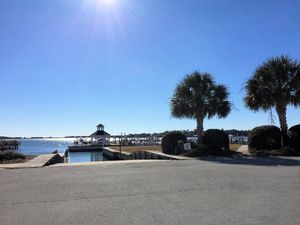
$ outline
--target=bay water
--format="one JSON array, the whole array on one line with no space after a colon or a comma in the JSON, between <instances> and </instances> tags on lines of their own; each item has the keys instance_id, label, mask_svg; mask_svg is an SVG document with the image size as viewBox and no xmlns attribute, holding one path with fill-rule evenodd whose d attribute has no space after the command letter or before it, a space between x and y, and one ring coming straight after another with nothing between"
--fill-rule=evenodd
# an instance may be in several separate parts
<instances>
[{"instance_id":1,"label":"bay water","mask_svg":"<svg viewBox=\"0 0 300 225\"><path fill-rule=\"evenodd\" d=\"M49 154L56 150L60 153L64 153L68 146L73 145L73 144L76 139L74 138L44 138L40 139L19 139L18 141L21 143L18 150L17 151L23 154L28 155L34 155ZM104 159L102 153L103 152L69 152L69 158L70 162L84 162L99 161L103 161Z\"/></svg>"}]
</instances>

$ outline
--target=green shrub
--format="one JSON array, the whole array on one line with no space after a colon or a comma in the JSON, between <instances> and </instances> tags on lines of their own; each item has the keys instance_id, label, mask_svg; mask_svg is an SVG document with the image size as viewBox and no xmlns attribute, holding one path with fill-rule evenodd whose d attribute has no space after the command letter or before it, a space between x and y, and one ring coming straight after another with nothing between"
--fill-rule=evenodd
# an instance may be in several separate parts
<instances>
[{"instance_id":1,"label":"green shrub","mask_svg":"<svg viewBox=\"0 0 300 225\"><path fill-rule=\"evenodd\" d=\"M214 149L218 149L229 150L229 138L227 134L223 131L218 129L209 129L205 131L202 138L202 143L205 145L209 146Z\"/></svg>"},{"instance_id":2,"label":"green shrub","mask_svg":"<svg viewBox=\"0 0 300 225\"><path fill-rule=\"evenodd\" d=\"M212 156L229 156L235 153L229 150L224 150L224 148L222 148L210 145L210 146L202 144L201 144L196 148L192 149L189 153L185 154L185 156L192 157Z\"/></svg>"},{"instance_id":3,"label":"green shrub","mask_svg":"<svg viewBox=\"0 0 300 225\"><path fill-rule=\"evenodd\" d=\"M191 149L193 149L198 147L198 144L194 142L189 143L191 144Z\"/></svg>"},{"instance_id":4,"label":"green shrub","mask_svg":"<svg viewBox=\"0 0 300 225\"><path fill-rule=\"evenodd\" d=\"M275 126L265 125L267 126L261 126L257 127L252 130L251 131L249 137L249 149L250 153L255 153L256 151L263 150L273 150L280 149L281 147L281 139L282 137L280 128L279 128Z\"/></svg>"},{"instance_id":5,"label":"green shrub","mask_svg":"<svg viewBox=\"0 0 300 225\"><path fill-rule=\"evenodd\" d=\"M166 154L170 154L175 155L181 154L183 149L180 146L180 142L185 143L187 142L187 138L186 137L183 133L175 131L171 132L169 132L163 136L161 144L162 146L162 152Z\"/></svg>"},{"instance_id":6,"label":"green shrub","mask_svg":"<svg viewBox=\"0 0 300 225\"><path fill-rule=\"evenodd\" d=\"M281 150L284 156L300 156L300 152L298 147L298 149L293 148L289 146L284 146L286 147L282 147Z\"/></svg>"},{"instance_id":7,"label":"green shrub","mask_svg":"<svg viewBox=\"0 0 300 225\"><path fill-rule=\"evenodd\" d=\"M206 145L200 144L196 147L191 149L190 152L186 153L185 156L192 157L196 157L207 156L208 147Z\"/></svg>"},{"instance_id":8,"label":"green shrub","mask_svg":"<svg viewBox=\"0 0 300 225\"><path fill-rule=\"evenodd\" d=\"M300 124L299 124L297 125L296 125L290 128L287 133L289 146L292 148L297 150L300 151Z\"/></svg>"},{"instance_id":9,"label":"green shrub","mask_svg":"<svg viewBox=\"0 0 300 225\"><path fill-rule=\"evenodd\" d=\"M0 162L5 161L12 160L21 159L25 159L26 157L26 156L20 153L13 151L0 151Z\"/></svg>"},{"instance_id":10,"label":"green shrub","mask_svg":"<svg viewBox=\"0 0 300 225\"><path fill-rule=\"evenodd\" d=\"M252 155L259 156L300 156L300 151L298 151L288 146L286 146L279 149L274 149L270 150L260 149L261 150L251 149L249 150Z\"/></svg>"}]
</instances>

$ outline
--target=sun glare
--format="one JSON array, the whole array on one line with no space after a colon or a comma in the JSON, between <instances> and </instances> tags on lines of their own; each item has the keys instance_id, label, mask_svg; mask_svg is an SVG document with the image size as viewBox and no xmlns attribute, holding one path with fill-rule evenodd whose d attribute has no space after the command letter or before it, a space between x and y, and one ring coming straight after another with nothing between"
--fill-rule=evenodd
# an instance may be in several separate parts
<instances>
[{"instance_id":1,"label":"sun glare","mask_svg":"<svg viewBox=\"0 0 300 225\"><path fill-rule=\"evenodd\" d=\"M111 5L115 3L115 0L104 0L105 4L110 5Z\"/></svg>"},{"instance_id":2,"label":"sun glare","mask_svg":"<svg viewBox=\"0 0 300 225\"><path fill-rule=\"evenodd\" d=\"M115 10L116 7L114 7L118 5L116 4L118 0L84 0L88 5L92 7L96 7L98 11L98 9L104 10L102 9L113 10L111 9Z\"/></svg>"}]
</instances>

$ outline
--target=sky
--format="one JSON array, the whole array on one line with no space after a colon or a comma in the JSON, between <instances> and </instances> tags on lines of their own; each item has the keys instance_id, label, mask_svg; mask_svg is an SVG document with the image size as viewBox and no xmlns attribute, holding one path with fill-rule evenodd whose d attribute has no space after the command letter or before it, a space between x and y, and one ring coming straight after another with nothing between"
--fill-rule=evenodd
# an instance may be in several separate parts
<instances>
[{"instance_id":1,"label":"sky","mask_svg":"<svg viewBox=\"0 0 300 225\"><path fill-rule=\"evenodd\" d=\"M168 130L193 130L196 126L195 120L171 118L169 103L176 84L186 75L196 70L211 73L217 82L228 87L234 108L226 119L217 119L205 120L204 128L251 129L258 125L271 124L269 113L255 113L247 109L242 100L245 93L243 85L261 63L268 58L284 54L300 60L300 1L296 0L168 0L22 0L0 0L0 136L47 136L88 135L94 132L98 123L105 124L105 130L112 134L128 133L157 132ZM299 123L300 110L290 107L287 113L289 126Z\"/></svg>"}]
</instances>

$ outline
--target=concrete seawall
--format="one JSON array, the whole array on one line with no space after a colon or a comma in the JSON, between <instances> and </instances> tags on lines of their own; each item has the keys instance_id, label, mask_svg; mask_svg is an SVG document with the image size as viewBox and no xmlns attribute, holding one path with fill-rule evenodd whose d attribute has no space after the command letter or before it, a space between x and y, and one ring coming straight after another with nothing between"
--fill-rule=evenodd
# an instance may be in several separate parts
<instances>
[{"instance_id":1,"label":"concrete seawall","mask_svg":"<svg viewBox=\"0 0 300 225\"><path fill-rule=\"evenodd\" d=\"M103 156L108 159L111 160L125 160L142 159L142 160L146 159L150 159L169 160L181 160L188 159L187 157L179 156L168 155L160 152L154 151L140 151L133 153L126 152L122 152L112 149L108 147L104 147L103 150Z\"/></svg>"},{"instance_id":2,"label":"concrete seawall","mask_svg":"<svg viewBox=\"0 0 300 225\"><path fill-rule=\"evenodd\" d=\"M98 151L102 151L103 146L102 148L102 146L92 145L73 145L75 146L70 146L68 147L68 151L73 152L83 152Z\"/></svg>"},{"instance_id":3,"label":"concrete seawall","mask_svg":"<svg viewBox=\"0 0 300 225\"><path fill-rule=\"evenodd\" d=\"M184 160L189 158L181 156L177 156L169 155L159 152L153 151L139 151L134 153L124 152L120 152L116 150L107 147L103 147L103 156L110 160L147 160L151 161L152 160ZM35 168L40 168L45 166L49 166L55 164L63 164L67 165L68 159L67 155L63 155L56 153L51 153L53 154L40 155L27 162L23 163L9 164L4 164L0 165L0 168L8 169Z\"/></svg>"}]
</instances>

